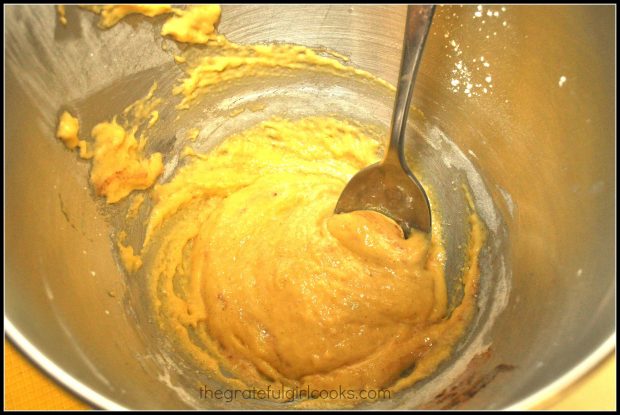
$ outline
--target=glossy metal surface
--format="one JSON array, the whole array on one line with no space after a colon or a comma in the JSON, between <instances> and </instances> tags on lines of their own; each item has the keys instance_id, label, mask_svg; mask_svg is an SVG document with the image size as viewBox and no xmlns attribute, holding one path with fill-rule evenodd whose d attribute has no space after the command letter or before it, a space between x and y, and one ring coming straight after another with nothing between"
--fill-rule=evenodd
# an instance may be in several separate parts
<instances>
[{"instance_id":1,"label":"glossy metal surface","mask_svg":"<svg viewBox=\"0 0 620 415\"><path fill-rule=\"evenodd\" d=\"M614 85L615 15L613 6L505 6L444 6L437 9L418 76L408 127L407 160L430 193L433 208L439 208L448 244L448 274L458 275L467 226L461 187L467 185L490 234L482 256L480 309L470 333L454 358L441 367L436 376L389 401L372 405L376 408L510 408L534 405L567 386L612 351L615 344L615 114ZM210 381L154 349L158 341L142 300L143 278L124 276L113 250L112 236L124 219L125 205L111 209L90 193L87 180L89 166L54 140L55 121L64 108L78 113L85 133L146 93L155 78L164 92L182 75L157 34L163 18L148 20L132 15L109 31L97 29L95 15L67 6L68 27L59 25L52 6L9 6L5 7L6 148L5 319L7 335L38 364L84 398L102 407L155 408L234 407L227 403L197 400L196 383ZM329 48L347 56L353 64L395 84L406 9L401 6L224 6L220 31L236 42L287 42ZM304 78L290 80L290 86L265 83L261 92L249 96L243 85L205 97L204 108L175 122L175 113L164 108L148 151L164 151L169 159L182 148L177 126L204 117L210 132L207 147L230 130L240 129L272 113L290 110L289 116L333 111L375 123L386 131L394 97L348 80ZM260 100L264 92L274 107L229 123L226 112L238 100ZM249 407L254 403L240 402L233 405Z\"/></svg>"},{"instance_id":2,"label":"glossy metal surface","mask_svg":"<svg viewBox=\"0 0 620 415\"><path fill-rule=\"evenodd\" d=\"M383 160L358 172L349 182L341 194L335 209L335 213L344 213L359 210L376 210L394 219L402 228L406 239L413 228L427 233L431 231L431 220L430 203L424 190L407 165L404 148L407 122L414 85L425 43L436 6L408 5L407 10L402 56L388 143Z\"/></svg>"}]
</instances>

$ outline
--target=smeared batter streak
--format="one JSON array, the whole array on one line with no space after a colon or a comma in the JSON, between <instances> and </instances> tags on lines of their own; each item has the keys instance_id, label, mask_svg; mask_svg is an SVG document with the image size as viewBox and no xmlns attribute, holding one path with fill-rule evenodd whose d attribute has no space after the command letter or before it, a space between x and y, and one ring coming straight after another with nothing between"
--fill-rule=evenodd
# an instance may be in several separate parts
<instances>
[{"instance_id":1,"label":"smeared batter streak","mask_svg":"<svg viewBox=\"0 0 620 415\"><path fill-rule=\"evenodd\" d=\"M93 156L92 152L88 148L88 143L84 140L80 140L79 135L79 120L68 112L64 111L61 115L59 121L56 136L61 140L62 140L67 148L72 149L79 148L80 157L87 159Z\"/></svg>"},{"instance_id":2,"label":"smeared batter streak","mask_svg":"<svg viewBox=\"0 0 620 415\"><path fill-rule=\"evenodd\" d=\"M57 5L56 8L58 19L61 24L65 26L67 25L66 10L64 5Z\"/></svg>"},{"instance_id":3,"label":"smeared batter streak","mask_svg":"<svg viewBox=\"0 0 620 415\"><path fill-rule=\"evenodd\" d=\"M122 113L128 121L120 125L115 117L109 122L101 122L93 127L91 134L94 144L92 154L87 148L87 142L78 139L79 122L66 111L60 117L57 135L69 149L80 148L80 157L85 158L94 158L90 174L90 181L98 195L106 197L108 203L115 203L123 199L133 191L150 188L163 170L163 158L161 153L154 153L147 157L143 153L148 138L143 134L138 140L135 135L142 124L152 125L157 119L153 117L153 113L158 114L152 109L162 101L153 97L156 86L155 83L146 96L127 107Z\"/></svg>"},{"instance_id":4,"label":"smeared batter streak","mask_svg":"<svg viewBox=\"0 0 620 415\"><path fill-rule=\"evenodd\" d=\"M173 12L173 8L169 5L164 4L156 5L141 5L135 4L133 5L91 5L79 6L85 9L100 15L99 27L104 28L109 28L117 24L121 20L127 16L133 14L140 14L145 16L152 17Z\"/></svg>"},{"instance_id":5,"label":"smeared batter streak","mask_svg":"<svg viewBox=\"0 0 620 415\"><path fill-rule=\"evenodd\" d=\"M161 32L162 36L169 36L179 42L205 44L214 39L215 37L216 26L219 21L221 13L221 7L218 5L204 5L202 6L189 6L185 9L177 11L177 16L168 19L163 26Z\"/></svg>"}]
</instances>

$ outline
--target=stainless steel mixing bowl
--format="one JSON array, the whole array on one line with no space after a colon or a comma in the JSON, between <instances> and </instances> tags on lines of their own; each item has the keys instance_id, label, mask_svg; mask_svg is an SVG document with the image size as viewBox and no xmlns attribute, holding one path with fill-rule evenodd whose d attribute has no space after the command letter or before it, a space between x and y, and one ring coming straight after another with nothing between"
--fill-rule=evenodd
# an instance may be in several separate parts
<instances>
[{"instance_id":1,"label":"stainless steel mixing bowl","mask_svg":"<svg viewBox=\"0 0 620 415\"><path fill-rule=\"evenodd\" d=\"M464 208L456 184L467 183L491 235L482 257L480 312L454 358L442 365L436 375L389 400L368 405L377 408L485 408L530 407L545 400L590 370L615 348L615 243L614 6L498 6L448 6L439 8L429 37L413 103L420 111L413 126L421 140L410 140L408 156L439 193L437 197L447 219L457 218ZM126 277L118 266L110 237L122 221L122 208L108 208L88 191L88 167L53 137L59 111L68 108L78 112L84 128L109 117L146 92L155 78L165 90L179 74L156 31L163 20L131 16L107 32L96 28L96 16L69 6L67 28L58 23L52 6L9 6L5 8L6 136L5 326L9 338L36 363L69 388L97 406L109 408L166 408L252 406L257 403L197 401L197 391L183 381L183 363L153 352L155 339L148 329L150 322L141 303L141 278ZM397 73L405 10L403 6L224 6L220 32L241 43L282 41L332 49L350 58L351 63L393 83ZM305 80L304 99L310 111L323 112L322 99L331 99L339 112L355 114L360 108L379 124L388 122L392 98L388 93L350 100L349 91L364 86L335 85L319 78ZM174 154L176 132L173 121L161 127L150 148ZM225 119L227 107L216 107L228 96L220 90L203 108L223 110L217 117L207 110L185 116ZM446 232L456 235L463 226L455 219ZM325 88L312 90L313 82ZM163 110L163 120L173 114Z\"/></svg>"}]
</instances>

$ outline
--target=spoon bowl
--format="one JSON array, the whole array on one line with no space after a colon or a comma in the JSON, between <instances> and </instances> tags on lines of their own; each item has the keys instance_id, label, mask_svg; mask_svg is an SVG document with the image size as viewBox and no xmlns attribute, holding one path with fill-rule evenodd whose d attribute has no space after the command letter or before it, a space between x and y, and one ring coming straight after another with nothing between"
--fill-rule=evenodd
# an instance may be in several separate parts
<instances>
[{"instance_id":1,"label":"spoon bowl","mask_svg":"<svg viewBox=\"0 0 620 415\"><path fill-rule=\"evenodd\" d=\"M431 232L431 215L427 196L423 188L414 176L403 169L400 164L381 162L369 166L358 172L349 182L343 191L336 207L336 213L350 212L357 210L372 210L377 211L395 220L403 230L404 238L408 237L414 228L427 233Z\"/></svg>"}]
</instances>

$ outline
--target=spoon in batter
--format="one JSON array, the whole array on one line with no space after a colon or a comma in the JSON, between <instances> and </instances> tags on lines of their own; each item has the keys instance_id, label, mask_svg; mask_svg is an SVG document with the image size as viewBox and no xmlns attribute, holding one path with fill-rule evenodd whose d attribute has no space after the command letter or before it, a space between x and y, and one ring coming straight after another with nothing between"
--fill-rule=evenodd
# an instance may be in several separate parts
<instances>
[{"instance_id":1,"label":"spoon in batter","mask_svg":"<svg viewBox=\"0 0 620 415\"><path fill-rule=\"evenodd\" d=\"M370 210L377 211L395 220L403 229L404 237L408 238L413 228L427 233L431 232L431 220L430 205L426 193L407 165L404 154L404 143L406 126L414 84L421 57L434 12L435 6L421 5L413 6L408 6L399 79L397 86L395 102L391 124L390 139L383 161L372 165L358 172L349 182L340 196L335 209L335 213L343 213L361 210Z\"/></svg>"}]
</instances>

